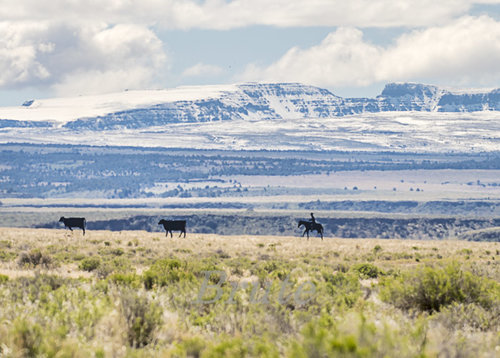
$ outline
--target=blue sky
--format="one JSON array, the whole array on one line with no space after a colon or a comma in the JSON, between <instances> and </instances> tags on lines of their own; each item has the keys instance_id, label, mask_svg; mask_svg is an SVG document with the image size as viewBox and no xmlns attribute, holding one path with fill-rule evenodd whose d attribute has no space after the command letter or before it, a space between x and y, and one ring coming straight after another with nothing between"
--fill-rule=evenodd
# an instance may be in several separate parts
<instances>
[{"instance_id":1,"label":"blue sky","mask_svg":"<svg viewBox=\"0 0 500 358\"><path fill-rule=\"evenodd\" d=\"M206 1L180 0L96 0L77 1L2 0L0 4L0 105L19 105L28 99L105 93L127 89L169 88L185 85L221 84L252 81L301 82L327 88L336 94L344 96L376 96L387 82L406 81L428 83L451 87L500 87L500 1L490 0L419 0L286 0L210 0Z\"/></svg>"}]
</instances>

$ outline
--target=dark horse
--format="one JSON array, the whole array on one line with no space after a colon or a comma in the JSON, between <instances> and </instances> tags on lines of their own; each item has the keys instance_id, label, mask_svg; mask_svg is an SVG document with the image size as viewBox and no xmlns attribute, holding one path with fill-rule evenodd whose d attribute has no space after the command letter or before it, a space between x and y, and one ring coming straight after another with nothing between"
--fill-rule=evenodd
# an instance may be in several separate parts
<instances>
[{"instance_id":1,"label":"dark horse","mask_svg":"<svg viewBox=\"0 0 500 358\"><path fill-rule=\"evenodd\" d=\"M322 225L318 223L313 223L310 221L303 220L299 220L298 225L299 228L303 225L305 229L303 235L302 233L302 238L307 232L307 237L309 240L309 232L312 231L317 231L321 236L322 241L323 239L323 232L324 230Z\"/></svg>"}]
</instances>

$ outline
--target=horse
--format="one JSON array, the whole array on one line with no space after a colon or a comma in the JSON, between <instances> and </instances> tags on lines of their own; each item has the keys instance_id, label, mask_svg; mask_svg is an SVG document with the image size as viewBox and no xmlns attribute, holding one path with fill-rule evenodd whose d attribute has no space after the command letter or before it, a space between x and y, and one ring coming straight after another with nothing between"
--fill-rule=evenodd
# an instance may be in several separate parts
<instances>
[{"instance_id":1,"label":"horse","mask_svg":"<svg viewBox=\"0 0 500 358\"><path fill-rule=\"evenodd\" d=\"M303 235L302 233L302 238L307 232L307 237L309 240L309 232L312 231L317 231L321 236L322 241L323 239L323 234L324 230L322 225L318 223L313 223L310 221L303 220L299 220L298 224L298 228L299 228L303 225L305 229Z\"/></svg>"}]
</instances>

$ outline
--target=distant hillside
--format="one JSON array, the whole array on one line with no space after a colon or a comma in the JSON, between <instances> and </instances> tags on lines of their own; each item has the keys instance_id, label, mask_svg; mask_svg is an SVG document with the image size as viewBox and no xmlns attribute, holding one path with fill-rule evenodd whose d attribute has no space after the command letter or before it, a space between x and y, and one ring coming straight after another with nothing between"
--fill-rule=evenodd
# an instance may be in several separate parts
<instances>
[{"instance_id":1,"label":"distant hillside","mask_svg":"<svg viewBox=\"0 0 500 358\"><path fill-rule=\"evenodd\" d=\"M497 227L493 227L469 231L462 234L460 236L461 239L471 241L483 241L496 242L500 242L500 228L498 225Z\"/></svg>"}]
</instances>

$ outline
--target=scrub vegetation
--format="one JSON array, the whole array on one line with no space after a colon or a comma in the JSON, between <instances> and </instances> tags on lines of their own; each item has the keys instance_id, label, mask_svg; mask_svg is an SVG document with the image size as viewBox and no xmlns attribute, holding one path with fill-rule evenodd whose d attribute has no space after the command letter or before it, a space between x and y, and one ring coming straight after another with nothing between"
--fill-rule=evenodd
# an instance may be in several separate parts
<instances>
[{"instance_id":1,"label":"scrub vegetation","mask_svg":"<svg viewBox=\"0 0 500 358\"><path fill-rule=\"evenodd\" d=\"M440 356L491 357L498 355L500 348L500 243L451 240L435 241L317 238L310 239L282 236L223 236L212 234L188 234L186 238L165 238L163 234L140 231L90 231L83 237L80 231L70 232L62 230L0 228L0 356L73 357L323 357L436 357Z\"/></svg>"}]
</instances>

